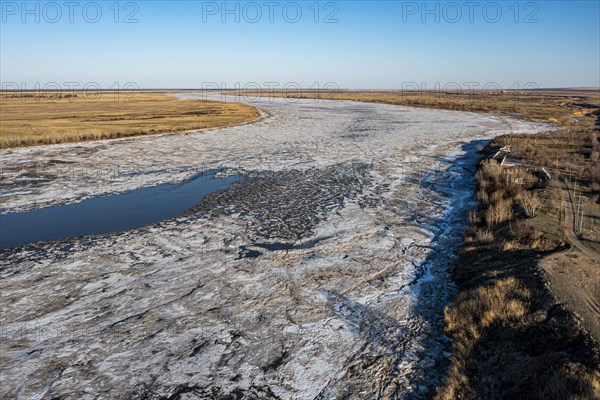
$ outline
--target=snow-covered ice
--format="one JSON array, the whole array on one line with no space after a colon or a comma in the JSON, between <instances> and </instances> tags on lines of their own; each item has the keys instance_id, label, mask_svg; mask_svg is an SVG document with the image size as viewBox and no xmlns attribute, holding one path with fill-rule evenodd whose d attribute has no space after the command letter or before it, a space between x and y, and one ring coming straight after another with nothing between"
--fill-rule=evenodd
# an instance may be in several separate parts
<instances>
[{"instance_id":1,"label":"snow-covered ice","mask_svg":"<svg viewBox=\"0 0 600 400\"><path fill-rule=\"evenodd\" d=\"M34 209L188 178L203 170L221 168L249 176L226 191L209 196L202 204L182 216L131 231L101 236L65 240L4 251L1 257L1 397L36 398L203 398L227 395L289 399L378 398L419 398L439 379L436 363L444 358L441 312L454 288L447 271L461 238L466 208L471 207L476 146L500 133L537 131L547 126L490 115L351 102L275 99L256 103L266 116L255 123L208 131L0 151L2 213Z\"/></svg>"}]
</instances>

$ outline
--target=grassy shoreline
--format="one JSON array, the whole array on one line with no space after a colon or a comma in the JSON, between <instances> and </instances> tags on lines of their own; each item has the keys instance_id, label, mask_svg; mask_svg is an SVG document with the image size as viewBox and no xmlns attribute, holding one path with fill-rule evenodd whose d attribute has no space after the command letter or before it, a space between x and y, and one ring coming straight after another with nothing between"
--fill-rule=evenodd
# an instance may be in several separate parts
<instances>
[{"instance_id":1,"label":"grassy shoreline","mask_svg":"<svg viewBox=\"0 0 600 400\"><path fill-rule=\"evenodd\" d=\"M527 91L519 90L485 91L445 90L402 91L398 90L376 91L332 90L292 90L288 91L280 90L263 91L241 90L223 90L219 92L230 97L237 96L248 99L259 97L322 100L342 100L407 106L494 114L512 117L530 121L540 121L555 124L562 127L593 126L600 118L600 90L577 89L536 89Z\"/></svg>"},{"instance_id":2,"label":"grassy shoreline","mask_svg":"<svg viewBox=\"0 0 600 400\"><path fill-rule=\"evenodd\" d=\"M261 113L254 107L241 104L194 100L179 100L165 93L139 92L126 93L110 92L102 92L93 96L76 92L0 92L0 148L4 149L9 148L121 138L222 127L250 122L259 117Z\"/></svg>"},{"instance_id":3,"label":"grassy shoreline","mask_svg":"<svg viewBox=\"0 0 600 400\"><path fill-rule=\"evenodd\" d=\"M595 161L600 154L600 129L576 128L529 135L507 135L496 138L483 152L486 158L480 163L477 174L479 207L469 215L470 226L452 274L461 291L445 311L446 332L453 339L447 377L438 389L436 399L476 398L495 399L516 398L539 399L588 399L600 397L600 355L598 347L599 329L593 303L600 289L600 280L591 280L600 275L600 264L570 243L568 232L576 224L566 225L563 180L567 178L569 184L576 179L589 224L600 216L600 170ZM512 148L512 154L524 163L521 168L504 167L490 157L506 145ZM551 172L551 179L541 186L531 170L542 166ZM600 243L593 225L576 235L595 243Z\"/></svg>"}]
</instances>

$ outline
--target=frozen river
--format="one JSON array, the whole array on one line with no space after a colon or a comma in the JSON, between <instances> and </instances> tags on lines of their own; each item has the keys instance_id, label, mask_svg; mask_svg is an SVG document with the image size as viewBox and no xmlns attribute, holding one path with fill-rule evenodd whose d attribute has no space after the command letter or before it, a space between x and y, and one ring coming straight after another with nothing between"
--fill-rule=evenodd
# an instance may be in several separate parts
<instances>
[{"instance_id":1,"label":"frozen river","mask_svg":"<svg viewBox=\"0 0 600 400\"><path fill-rule=\"evenodd\" d=\"M447 272L464 228L465 211L472 203L473 176L477 146L499 133L535 131L545 126L490 115L351 102L267 100L255 103L265 114L257 123L190 133L0 151L2 214L33 210L166 183L177 183L211 170L247 177L225 191L206 196L203 202L180 216L121 233L64 240L5 250L1 256L1 398L206 398L227 395L285 399L382 398L417 398L431 394L439 377L436 365L445 357L441 313L454 289Z\"/></svg>"}]
</instances>

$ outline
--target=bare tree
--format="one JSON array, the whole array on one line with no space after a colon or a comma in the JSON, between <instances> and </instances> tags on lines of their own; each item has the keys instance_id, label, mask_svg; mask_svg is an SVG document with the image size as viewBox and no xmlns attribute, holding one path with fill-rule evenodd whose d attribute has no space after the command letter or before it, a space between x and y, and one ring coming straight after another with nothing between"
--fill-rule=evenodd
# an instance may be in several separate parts
<instances>
[{"instance_id":1,"label":"bare tree","mask_svg":"<svg viewBox=\"0 0 600 400\"><path fill-rule=\"evenodd\" d=\"M540 206L541 206L541 202L535 193L528 191L526 191L520 194L520 202L525 211L526 216L530 218L535 217Z\"/></svg>"},{"instance_id":2,"label":"bare tree","mask_svg":"<svg viewBox=\"0 0 600 400\"><path fill-rule=\"evenodd\" d=\"M486 212L486 222L490 227L498 223L512 219L513 214L512 209L513 202L511 198L507 199L503 199L495 203L490 205Z\"/></svg>"}]
</instances>

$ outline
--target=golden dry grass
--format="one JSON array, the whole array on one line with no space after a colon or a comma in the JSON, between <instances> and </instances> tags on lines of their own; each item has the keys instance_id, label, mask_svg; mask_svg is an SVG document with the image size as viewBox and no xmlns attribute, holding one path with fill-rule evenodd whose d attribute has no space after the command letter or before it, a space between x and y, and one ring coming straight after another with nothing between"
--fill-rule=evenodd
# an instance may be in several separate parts
<instances>
[{"instance_id":1,"label":"golden dry grass","mask_svg":"<svg viewBox=\"0 0 600 400\"><path fill-rule=\"evenodd\" d=\"M115 138L227 126L252 121L260 115L254 107L233 103L225 103L194 100L179 100L163 93L136 92L130 93L102 92L96 96L87 96L82 92L67 93L63 92L30 93L2 92L0 96L0 148L3 148Z\"/></svg>"}]
</instances>

